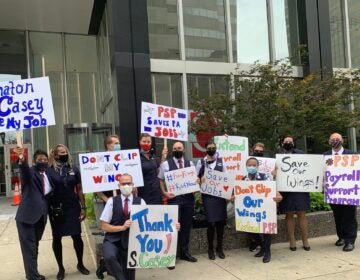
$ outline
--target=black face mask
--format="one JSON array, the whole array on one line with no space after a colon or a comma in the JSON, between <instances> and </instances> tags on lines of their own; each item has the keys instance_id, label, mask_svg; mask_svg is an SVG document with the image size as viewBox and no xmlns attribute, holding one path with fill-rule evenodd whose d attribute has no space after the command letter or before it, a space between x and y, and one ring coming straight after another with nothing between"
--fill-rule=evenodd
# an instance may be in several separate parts
<instances>
[{"instance_id":1,"label":"black face mask","mask_svg":"<svg viewBox=\"0 0 360 280\"><path fill-rule=\"evenodd\" d=\"M264 153L262 152L255 152L254 151L253 156L258 157L263 157Z\"/></svg>"},{"instance_id":2,"label":"black face mask","mask_svg":"<svg viewBox=\"0 0 360 280\"><path fill-rule=\"evenodd\" d=\"M48 165L48 163L46 162L36 162L35 165L35 167L38 171L43 172L47 169Z\"/></svg>"},{"instance_id":3,"label":"black face mask","mask_svg":"<svg viewBox=\"0 0 360 280\"><path fill-rule=\"evenodd\" d=\"M216 149L210 149L206 151L206 154L212 157L213 156L215 155L216 151Z\"/></svg>"},{"instance_id":4,"label":"black face mask","mask_svg":"<svg viewBox=\"0 0 360 280\"><path fill-rule=\"evenodd\" d=\"M69 155L67 154L65 155L59 155L59 159L58 160L63 163L67 163L68 161Z\"/></svg>"},{"instance_id":5,"label":"black face mask","mask_svg":"<svg viewBox=\"0 0 360 280\"><path fill-rule=\"evenodd\" d=\"M178 159L180 159L183 155L183 151L182 151L174 150L176 151L172 151L173 156Z\"/></svg>"},{"instance_id":6,"label":"black face mask","mask_svg":"<svg viewBox=\"0 0 360 280\"><path fill-rule=\"evenodd\" d=\"M294 148L294 144L292 143L283 143L283 148L288 151L289 151Z\"/></svg>"}]
</instances>

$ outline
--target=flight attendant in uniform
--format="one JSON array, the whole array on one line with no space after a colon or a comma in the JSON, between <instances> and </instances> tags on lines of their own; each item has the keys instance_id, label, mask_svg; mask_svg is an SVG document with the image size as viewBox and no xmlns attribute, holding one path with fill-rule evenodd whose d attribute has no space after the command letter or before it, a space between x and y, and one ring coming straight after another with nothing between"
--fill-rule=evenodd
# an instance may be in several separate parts
<instances>
[{"instance_id":1,"label":"flight attendant in uniform","mask_svg":"<svg viewBox=\"0 0 360 280\"><path fill-rule=\"evenodd\" d=\"M144 182L144 187L137 187L138 196L142 198L148 205L152 205L161 204L161 197L160 180L157 175L160 164L153 152L152 145L152 140L150 135L146 133L142 133L139 138L141 164ZM165 146L162 152L162 160L165 160L167 155L167 149Z\"/></svg>"},{"instance_id":2,"label":"flight attendant in uniform","mask_svg":"<svg viewBox=\"0 0 360 280\"><path fill-rule=\"evenodd\" d=\"M202 201L204 205L206 215L208 223L207 231L208 249L208 256L210 260L215 260L214 245L214 237L216 231L217 241L216 252L219 258L224 259L225 255L223 251L223 242L224 228L226 224L227 214L227 203L226 199L202 193ZM216 144L212 141L208 141L205 145L207 155L202 159L197 162L196 168L200 181L203 176L206 168L216 170L222 172L226 171L222 158L217 157L216 152Z\"/></svg>"}]
</instances>

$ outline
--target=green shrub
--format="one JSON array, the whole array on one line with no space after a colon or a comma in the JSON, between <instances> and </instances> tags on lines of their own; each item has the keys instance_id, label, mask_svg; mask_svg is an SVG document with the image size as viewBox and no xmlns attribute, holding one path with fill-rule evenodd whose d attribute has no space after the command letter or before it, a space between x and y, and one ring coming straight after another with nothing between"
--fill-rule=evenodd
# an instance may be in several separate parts
<instances>
[{"instance_id":1,"label":"green shrub","mask_svg":"<svg viewBox=\"0 0 360 280\"><path fill-rule=\"evenodd\" d=\"M310 193L311 204L310 207L310 212L324 211L328 211L331 210L330 206L328 203L324 202L324 194L322 193Z\"/></svg>"},{"instance_id":2,"label":"green shrub","mask_svg":"<svg viewBox=\"0 0 360 280\"><path fill-rule=\"evenodd\" d=\"M85 197L86 211L86 217L90 225L94 225L96 224L96 220L94 208L93 203L94 194L90 193L86 194L85 193Z\"/></svg>"}]
</instances>

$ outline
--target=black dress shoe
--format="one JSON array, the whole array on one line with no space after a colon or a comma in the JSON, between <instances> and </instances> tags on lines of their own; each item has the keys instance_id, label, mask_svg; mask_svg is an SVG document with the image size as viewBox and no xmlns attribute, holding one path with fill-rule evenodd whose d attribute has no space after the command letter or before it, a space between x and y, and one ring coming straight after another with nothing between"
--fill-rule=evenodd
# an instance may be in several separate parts
<instances>
[{"instance_id":1,"label":"black dress shoe","mask_svg":"<svg viewBox=\"0 0 360 280\"><path fill-rule=\"evenodd\" d=\"M171 266L166 268L169 270L174 270L175 268L175 266Z\"/></svg>"},{"instance_id":2,"label":"black dress shoe","mask_svg":"<svg viewBox=\"0 0 360 280\"><path fill-rule=\"evenodd\" d=\"M208 258L211 260L215 260L215 256L214 251L209 249L208 252Z\"/></svg>"},{"instance_id":3,"label":"black dress shoe","mask_svg":"<svg viewBox=\"0 0 360 280\"><path fill-rule=\"evenodd\" d=\"M348 252L353 251L355 247L354 244L350 243L349 243L345 244L345 246L343 247L343 251Z\"/></svg>"},{"instance_id":4,"label":"black dress shoe","mask_svg":"<svg viewBox=\"0 0 360 280\"><path fill-rule=\"evenodd\" d=\"M309 246L303 246L303 249L306 251L310 251L311 249L311 247Z\"/></svg>"},{"instance_id":5,"label":"black dress shoe","mask_svg":"<svg viewBox=\"0 0 360 280\"><path fill-rule=\"evenodd\" d=\"M251 241L249 245L249 251L253 252L254 251L256 250L258 246L259 246L261 245L257 242L253 241Z\"/></svg>"},{"instance_id":6,"label":"black dress shoe","mask_svg":"<svg viewBox=\"0 0 360 280\"><path fill-rule=\"evenodd\" d=\"M82 274L85 275L89 275L90 273L88 269L83 265L78 264L77 267L78 271Z\"/></svg>"},{"instance_id":7,"label":"black dress shoe","mask_svg":"<svg viewBox=\"0 0 360 280\"><path fill-rule=\"evenodd\" d=\"M191 262L197 262L197 259L189 254L190 253L184 253L186 254L182 254L180 257L181 260L183 260Z\"/></svg>"},{"instance_id":8,"label":"black dress shoe","mask_svg":"<svg viewBox=\"0 0 360 280\"><path fill-rule=\"evenodd\" d=\"M344 246L345 244L345 243L344 239L340 239L342 238L338 239L335 243L335 246Z\"/></svg>"},{"instance_id":9,"label":"black dress shoe","mask_svg":"<svg viewBox=\"0 0 360 280\"><path fill-rule=\"evenodd\" d=\"M225 255L222 249L217 249L217 254L220 259L225 259Z\"/></svg>"},{"instance_id":10,"label":"black dress shoe","mask_svg":"<svg viewBox=\"0 0 360 280\"><path fill-rule=\"evenodd\" d=\"M266 252L265 254L264 252L263 263L266 263L270 262L271 258L271 253L270 252Z\"/></svg>"},{"instance_id":11,"label":"black dress shoe","mask_svg":"<svg viewBox=\"0 0 360 280\"><path fill-rule=\"evenodd\" d=\"M264 252L261 250L255 254L254 257L260 257L264 256Z\"/></svg>"},{"instance_id":12,"label":"black dress shoe","mask_svg":"<svg viewBox=\"0 0 360 280\"><path fill-rule=\"evenodd\" d=\"M65 277L65 270L64 269L60 269L58 273L57 272L57 276L56 279L59 280L63 280Z\"/></svg>"},{"instance_id":13,"label":"black dress shoe","mask_svg":"<svg viewBox=\"0 0 360 280\"><path fill-rule=\"evenodd\" d=\"M290 247L288 248L292 251L296 251L297 249L297 247Z\"/></svg>"},{"instance_id":14,"label":"black dress shoe","mask_svg":"<svg viewBox=\"0 0 360 280\"><path fill-rule=\"evenodd\" d=\"M46 279L45 276L41 275L39 275L38 278L38 280L45 280Z\"/></svg>"}]
</instances>

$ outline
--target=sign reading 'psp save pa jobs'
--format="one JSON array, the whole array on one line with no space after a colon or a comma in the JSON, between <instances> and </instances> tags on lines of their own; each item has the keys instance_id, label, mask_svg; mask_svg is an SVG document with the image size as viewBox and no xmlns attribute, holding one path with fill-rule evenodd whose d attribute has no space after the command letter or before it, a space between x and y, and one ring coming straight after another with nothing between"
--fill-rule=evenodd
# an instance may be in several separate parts
<instances>
[{"instance_id":1,"label":"sign reading 'psp save pa jobs'","mask_svg":"<svg viewBox=\"0 0 360 280\"><path fill-rule=\"evenodd\" d=\"M55 120L52 100L50 86L48 77L42 77L40 78L28 79L4 82L0 83L0 132L14 131L19 130L55 125Z\"/></svg>"},{"instance_id":2,"label":"sign reading 'psp save pa jobs'","mask_svg":"<svg viewBox=\"0 0 360 280\"><path fill-rule=\"evenodd\" d=\"M187 110L164 106L150 103L142 102L141 129L141 133L147 133L154 137L161 138L172 139L182 141L188 141L188 114Z\"/></svg>"}]
</instances>

